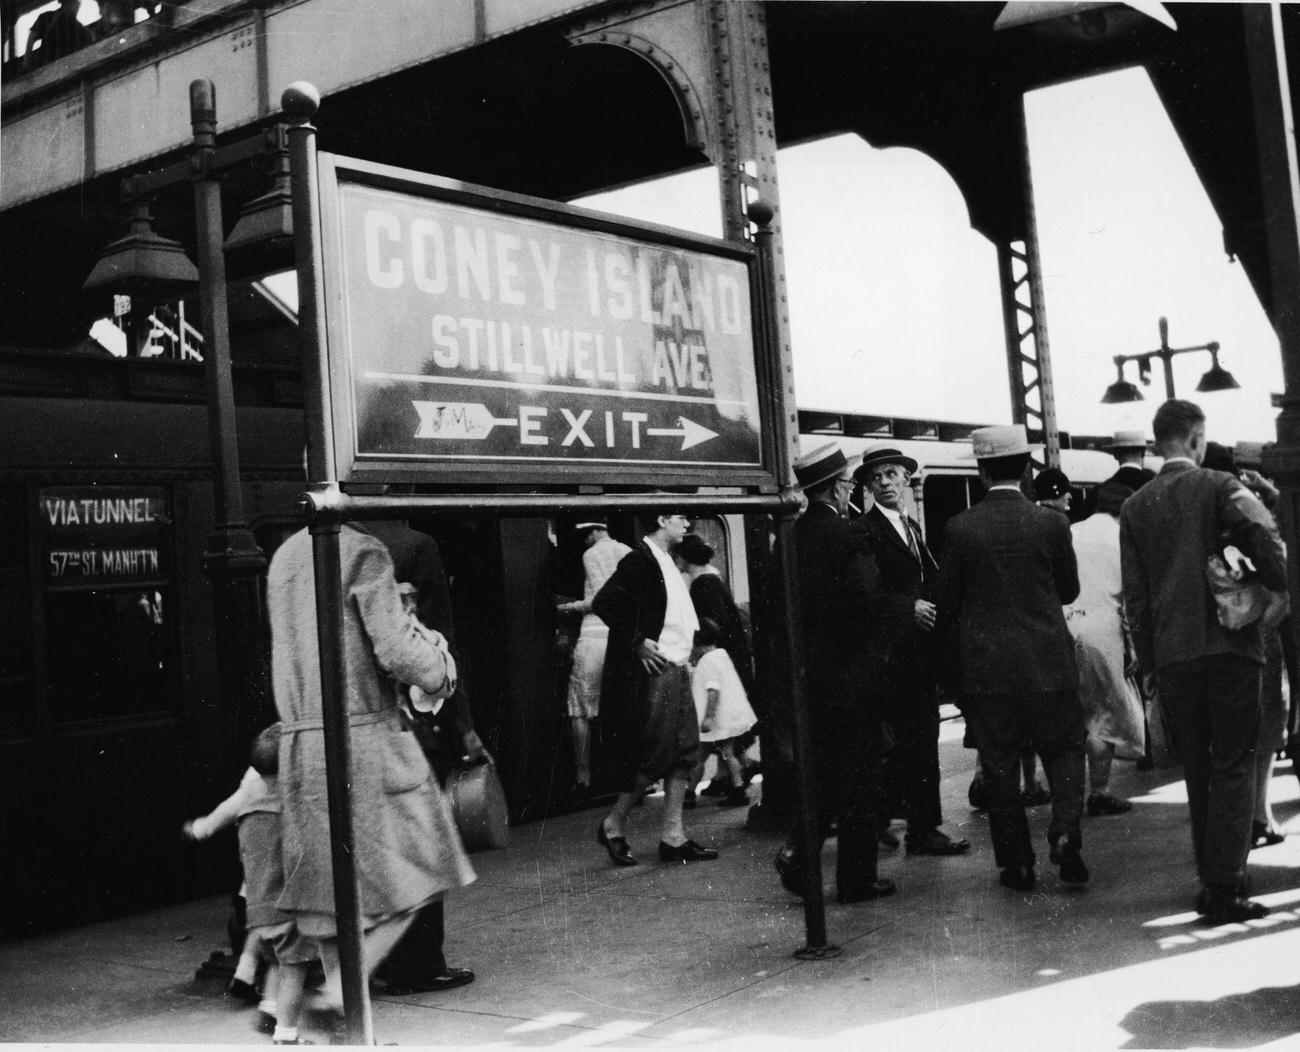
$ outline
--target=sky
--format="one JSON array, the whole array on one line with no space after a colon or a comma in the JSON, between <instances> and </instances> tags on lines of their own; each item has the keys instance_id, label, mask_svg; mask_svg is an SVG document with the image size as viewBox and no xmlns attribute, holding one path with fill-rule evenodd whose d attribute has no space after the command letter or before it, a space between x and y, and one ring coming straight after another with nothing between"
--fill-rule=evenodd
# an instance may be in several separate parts
<instances>
[{"instance_id":1,"label":"sky","mask_svg":"<svg viewBox=\"0 0 1300 1052\"><path fill-rule=\"evenodd\" d=\"M1156 362L1146 401L1126 406L1101 406L1099 397L1116 376L1113 357L1159 347L1158 317L1168 317L1170 345L1181 348L1219 341L1221 364L1235 375L1243 390L1198 396L1195 384L1212 363L1208 351L1175 358L1176 394L1202 402L1212 438L1227 443L1275 439L1270 395L1283 389L1277 340L1240 265L1229 262L1223 250L1222 227L1145 71L1133 69L1036 91L1026 101L1058 426L1078 434L1108 434L1119 428L1150 428L1151 415L1164 396L1162 367ZM800 407L995 424L1011 419L995 247L972 227L958 186L938 163L911 149L877 150L859 137L847 135L780 150L778 168L797 400ZM590 207L717 236L721 232L715 175L708 169L581 200ZM1137 383L1136 364L1127 365L1126 377Z\"/></svg>"}]
</instances>

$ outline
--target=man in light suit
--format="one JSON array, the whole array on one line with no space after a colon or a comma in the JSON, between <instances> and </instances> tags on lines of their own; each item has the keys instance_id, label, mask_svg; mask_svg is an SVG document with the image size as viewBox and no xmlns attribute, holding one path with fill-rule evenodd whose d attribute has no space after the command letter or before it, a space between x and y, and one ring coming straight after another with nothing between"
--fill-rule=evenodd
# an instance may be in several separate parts
<instances>
[{"instance_id":1,"label":"man in light suit","mask_svg":"<svg viewBox=\"0 0 1300 1052\"><path fill-rule=\"evenodd\" d=\"M973 449L987 492L982 502L950 519L946 527L938 606L938 626L957 630L963 708L988 781L990 830L1002 885L1026 891L1036 886L1035 857L1019 788L1020 752L1025 745L1035 746L1048 774L1052 796L1052 817L1048 832L1051 859L1064 883L1085 884L1090 876L1081 854L1080 820L1083 808L1085 723L1078 696L1074 646L1061 609L1080 592L1068 518L1030 503L1019 488L1031 454L1023 425L982 428L972 432Z\"/></svg>"},{"instance_id":2,"label":"man in light suit","mask_svg":"<svg viewBox=\"0 0 1300 1052\"><path fill-rule=\"evenodd\" d=\"M938 566L922 538L919 525L906 513L902 497L919 465L897 449L879 445L868 448L854 476L873 496L872 508L853 522L853 529L865 532L881 575L884 602L892 608L900 630L891 645L881 681L873 686L882 692L886 723L893 741L885 755L884 784L895 791L884 795L898 804L889 814L902 814L907 820L906 851L913 855L955 855L969 851L970 841L950 837L939 829L943 820L940 800L938 742L940 720L934 654L935 595L939 578Z\"/></svg>"},{"instance_id":3,"label":"man in light suit","mask_svg":"<svg viewBox=\"0 0 1300 1052\"><path fill-rule=\"evenodd\" d=\"M1200 468L1206 452L1205 415L1194 403L1171 399L1158 409L1153 424L1156 447L1166 461L1159 474L1125 502L1120 515L1121 561L1125 603L1141 673L1154 675L1184 767L1195 857L1202 888L1196 901L1196 910L1213 923L1236 922L1265 916L1268 908L1248 898L1247 864L1254 804L1254 762L1261 706L1261 673L1264 662L1260 631L1273 626L1285 615L1286 557L1273 522L1265 507L1232 474ZM1227 542L1236 546L1253 560L1260 582L1277 595L1261 621L1231 632L1219 624L1205 575L1207 559Z\"/></svg>"}]
</instances>

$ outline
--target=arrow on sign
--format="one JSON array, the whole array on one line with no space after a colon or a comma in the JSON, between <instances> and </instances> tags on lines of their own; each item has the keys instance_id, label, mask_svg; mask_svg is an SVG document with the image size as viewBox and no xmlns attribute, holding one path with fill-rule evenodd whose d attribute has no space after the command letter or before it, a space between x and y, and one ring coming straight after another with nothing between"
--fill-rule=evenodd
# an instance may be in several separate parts
<instances>
[{"instance_id":1,"label":"arrow on sign","mask_svg":"<svg viewBox=\"0 0 1300 1052\"><path fill-rule=\"evenodd\" d=\"M683 439L681 447L683 451L717 437L717 433L684 417L678 416L677 421L679 426L675 428L658 428L650 427L646 428L646 435L651 436L679 436Z\"/></svg>"},{"instance_id":2,"label":"arrow on sign","mask_svg":"<svg viewBox=\"0 0 1300 1052\"><path fill-rule=\"evenodd\" d=\"M454 440L482 440L488 437L493 428L500 425L518 427L520 422L515 418L494 418L487 406L480 403L459 403L412 401L419 416L420 423L414 438Z\"/></svg>"}]
</instances>

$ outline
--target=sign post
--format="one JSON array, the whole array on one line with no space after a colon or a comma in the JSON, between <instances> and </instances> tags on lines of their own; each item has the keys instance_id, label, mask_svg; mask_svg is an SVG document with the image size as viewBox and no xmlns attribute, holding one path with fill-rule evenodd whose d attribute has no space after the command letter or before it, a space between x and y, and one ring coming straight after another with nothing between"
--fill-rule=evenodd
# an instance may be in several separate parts
<instances>
[{"instance_id":1,"label":"sign post","mask_svg":"<svg viewBox=\"0 0 1300 1052\"><path fill-rule=\"evenodd\" d=\"M364 1045L373 1039L361 952L362 912L354 863L338 532L344 521L434 513L538 514L660 508L671 486L673 507L793 515L801 497L789 484L789 440L764 333L765 297L759 255L750 244L711 239L528 197L315 151L313 119L320 98L309 84L295 84L283 95L290 139L307 414L309 488L302 503L313 536L334 884L349 1040ZM436 486L436 492L376 496L346 491L390 484Z\"/></svg>"}]
</instances>

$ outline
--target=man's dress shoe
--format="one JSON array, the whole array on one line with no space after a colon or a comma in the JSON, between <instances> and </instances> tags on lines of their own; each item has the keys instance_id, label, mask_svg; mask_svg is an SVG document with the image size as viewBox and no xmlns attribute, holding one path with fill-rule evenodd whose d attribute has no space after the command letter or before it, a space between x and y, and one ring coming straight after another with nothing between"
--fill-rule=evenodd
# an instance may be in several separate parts
<instances>
[{"instance_id":1,"label":"man's dress shoe","mask_svg":"<svg viewBox=\"0 0 1300 1052\"><path fill-rule=\"evenodd\" d=\"M405 981L389 982L384 986L383 993L394 996L398 996L416 993L445 991L469 984L474 981L475 975L472 970L465 968L449 968L443 974L421 979L413 979Z\"/></svg>"},{"instance_id":2,"label":"man's dress shoe","mask_svg":"<svg viewBox=\"0 0 1300 1052\"><path fill-rule=\"evenodd\" d=\"M658 854L661 861L685 863L689 862L713 860L718 858L719 854L716 850L704 847L693 840L688 839L683 844L675 846L661 841L658 846Z\"/></svg>"},{"instance_id":3,"label":"man's dress shoe","mask_svg":"<svg viewBox=\"0 0 1300 1052\"><path fill-rule=\"evenodd\" d=\"M1132 810L1132 803L1105 793L1092 793L1087 797L1086 806L1086 813L1091 817L1108 816L1126 813Z\"/></svg>"},{"instance_id":4,"label":"man's dress shoe","mask_svg":"<svg viewBox=\"0 0 1300 1052\"><path fill-rule=\"evenodd\" d=\"M637 864L636 858L632 855L627 840L621 836L608 836L602 822L597 831L597 840L607 851L612 862L619 866L632 866Z\"/></svg>"},{"instance_id":5,"label":"man's dress shoe","mask_svg":"<svg viewBox=\"0 0 1300 1052\"><path fill-rule=\"evenodd\" d=\"M908 855L922 855L951 856L964 853L970 849L970 842L964 839L950 837L938 829L917 833L909 832L906 837L906 851Z\"/></svg>"},{"instance_id":6,"label":"man's dress shoe","mask_svg":"<svg viewBox=\"0 0 1300 1052\"><path fill-rule=\"evenodd\" d=\"M844 904L849 904L873 900L894 894L897 889L895 883L887 878L881 878L870 882L858 883L839 889L837 896L837 902Z\"/></svg>"},{"instance_id":7,"label":"man's dress shoe","mask_svg":"<svg viewBox=\"0 0 1300 1052\"><path fill-rule=\"evenodd\" d=\"M1032 891L1036 885L1036 876L1032 865L1020 865L1016 866L1009 866L1002 869L999 880L1003 886L1020 891Z\"/></svg>"},{"instance_id":8,"label":"man's dress shoe","mask_svg":"<svg viewBox=\"0 0 1300 1052\"><path fill-rule=\"evenodd\" d=\"M1060 881L1069 884L1086 884L1090 878L1089 870L1082 860L1079 846L1072 841L1064 839L1059 841L1053 841L1050 846L1050 861L1059 867Z\"/></svg>"},{"instance_id":9,"label":"man's dress shoe","mask_svg":"<svg viewBox=\"0 0 1300 1052\"><path fill-rule=\"evenodd\" d=\"M789 893L802 898L806 894L802 876L797 858L788 847L782 847L778 852L774 860L774 866L778 873L782 885Z\"/></svg>"},{"instance_id":10,"label":"man's dress shoe","mask_svg":"<svg viewBox=\"0 0 1300 1052\"><path fill-rule=\"evenodd\" d=\"M1203 888L1197 898L1196 909L1209 924L1219 924L1232 923L1261 918L1269 914L1269 907L1250 899L1238 892L1219 889Z\"/></svg>"}]
</instances>

